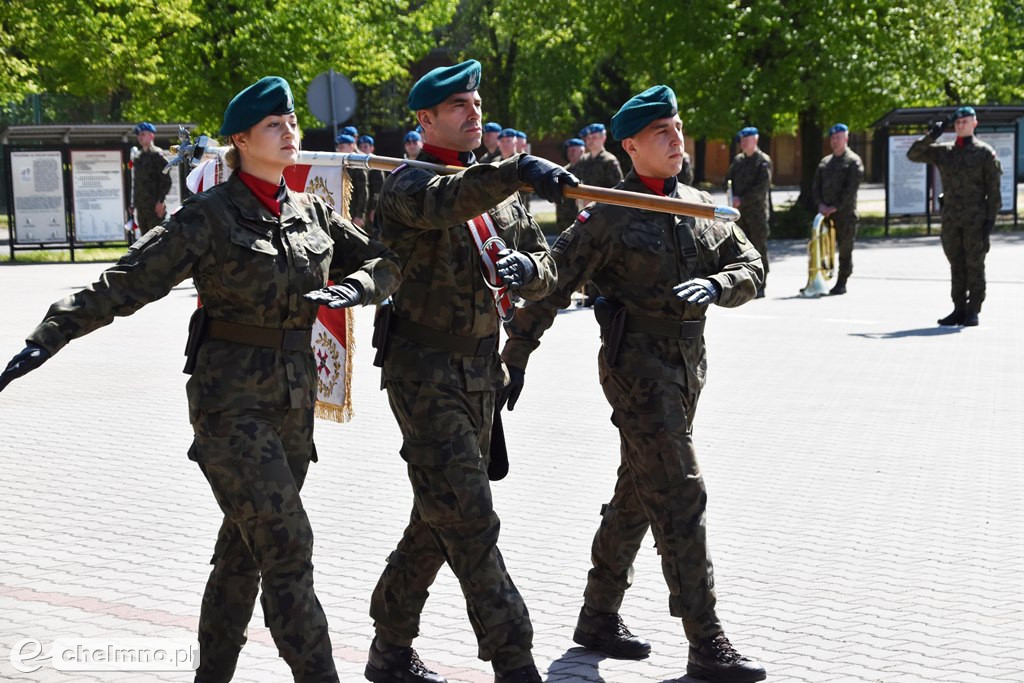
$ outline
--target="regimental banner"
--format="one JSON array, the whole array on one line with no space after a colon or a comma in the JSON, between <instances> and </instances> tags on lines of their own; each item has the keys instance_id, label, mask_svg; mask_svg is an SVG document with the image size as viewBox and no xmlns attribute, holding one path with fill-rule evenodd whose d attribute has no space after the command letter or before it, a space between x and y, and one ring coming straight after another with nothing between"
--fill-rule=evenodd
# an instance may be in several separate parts
<instances>
[{"instance_id":1,"label":"regimental banner","mask_svg":"<svg viewBox=\"0 0 1024 683\"><path fill-rule=\"evenodd\" d=\"M70 155L75 241L82 243L92 242L123 241L125 236L123 226L125 208L124 185L122 175L122 152L116 150L71 150Z\"/></svg>"},{"instance_id":2,"label":"regimental banner","mask_svg":"<svg viewBox=\"0 0 1024 683\"><path fill-rule=\"evenodd\" d=\"M10 155L15 225L13 233L16 244L58 242L65 243L68 239L61 151L42 151L12 151Z\"/></svg>"},{"instance_id":3,"label":"regimental banner","mask_svg":"<svg viewBox=\"0 0 1024 683\"><path fill-rule=\"evenodd\" d=\"M346 422L352 418L351 384L354 343L353 329L354 315L351 309L332 309L321 305L312 332L312 348L316 361L318 376L315 413L317 417L338 422ZM285 169L284 178L290 190L318 195L333 208L336 208L344 195L341 167L298 165ZM229 171L223 164L222 158L214 156L204 160L188 174L186 184L192 192L199 193L226 179Z\"/></svg>"}]
</instances>

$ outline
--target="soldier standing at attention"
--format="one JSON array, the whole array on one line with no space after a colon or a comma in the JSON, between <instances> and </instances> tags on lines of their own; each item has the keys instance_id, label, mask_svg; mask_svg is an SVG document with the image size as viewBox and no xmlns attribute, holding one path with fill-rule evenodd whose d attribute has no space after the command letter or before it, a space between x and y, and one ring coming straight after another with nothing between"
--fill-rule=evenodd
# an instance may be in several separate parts
<instances>
[{"instance_id":1,"label":"soldier standing at attention","mask_svg":"<svg viewBox=\"0 0 1024 683\"><path fill-rule=\"evenodd\" d=\"M507 160L516 154L516 130L511 128L505 128L499 133L498 140L498 155L491 160L496 161Z\"/></svg>"},{"instance_id":2,"label":"soldier standing at attention","mask_svg":"<svg viewBox=\"0 0 1024 683\"><path fill-rule=\"evenodd\" d=\"M977 326L986 291L984 264L990 245L990 237L1002 201L1000 187L1001 166L994 149L973 135L978 121L973 107L961 106L951 116L957 138L953 143L937 143L947 122L936 121L925 136L914 142L906 154L911 161L934 164L939 170L943 188L942 224L941 243L951 269L951 295L955 310L937 322L941 325Z\"/></svg>"},{"instance_id":3,"label":"soldier standing at attention","mask_svg":"<svg viewBox=\"0 0 1024 683\"><path fill-rule=\"evenodd\" d=\"M407 98L428 138L418 160L467 168L455 175L443 175L410 166L401 167L386 178L377 215L384 241L398 253L406 280L379 317L376 334L383 371L382 382L403 437L401 456L405 460L415 502L409 522L372 595L370 610L376 630L365 670L366 678L377 683L444 682L442 677L426 669L412 647L429 589L443 564L448 563L461 586L478 643L478 657L493 664L496 683L532 683L541 681L531 653L533 630L524 602L508 574L498 548L499 520L494 509L488 475L495 393L507 379L497 349L499 319L492 284L503 285L534 301L549 293L556 276L544 236L516 197L520 183L529 183L542 198L558 202L564 185L578 182L561 167L530 155L514 155L497 163L477 164L473 154L481 139L480 63L471 60L454 66L436 68L417 81ZM495 237L503 243L481 252L479 245ZM494 269L501 281L489 280L483 269Z\"/></svg>"},{"instance_id":4,"label":"soldier standing at attention","mask_svg":"<svg viewBox=\"0 0 1024 683\"><path fill-rule=\"evenodd\" d=\"M405 151L405 158L416 159L423 147L422 137L419 132L414 130L406 133L404 137L403 143Z\"/></svg>"},{"instance_id":5,"label":"soldier standing at attention","mask_svg":"<svg viewBox=\"0 0 1024 683\"><path fill-rule=\"evenodd\" d=\"M200 657L196 682L219 683L231 680L261 585L263 612L276 645L298 683L338 682L326 618L314 591L311 526L299 494L310 463L317 460L313 437L317 373L309 336L320 302L338 308L379 302L398 286L400 275L395 254L338 215L315 195L288 191L281 172L297 162L300 131L287 81L268 76L236 95L226 109L220 133L232 141L225 160L237 171L224 183L188 199L178 212L139 240L92 285L52 305L42 323L28 336L26 348L13 359L0 377L0 387L38 367L66 344L162 297L181 281L192 277L202 301L190 327L187 396L195 438L188 454L201 468L224 515L203 600L198 631ZM329 277L341 284L325 288Z\"/></svg>"},{"instance_id":6,"label":"soldier standing at attention","mask_svg":"<svg viewBox=\"0 0 1024 683\"><path fill-rule=\"evenodd\" d=\"M488 122L483 129L483 141L478 158L478 163L490 163L498 159L500 156L498 145L498 136L502 130L502 126L495 122Z\"/></svg>"},{"instance_id":7,"label":"soldier standing at attention","mask_svg":"<svg viewBox=\"0 0 1024 683\"><path fill-rule=\"evenodd\" d=\"M626 590L632 583L634 559L649 528L653 533L669 591L669 612L680 620L690 645L687 674L711 682L743 683L765 679L765 669L739 654L731 645L716 614L712 564L706 543L705 512L707 493L694 450L691 425L707 370L703 331L709 304L735 308L753 298L762 275L760 259L738 225L594 203L558 239L552 249L558 271L558 286L544 301L526 307L506 325L508 339L502 353L512 379L498 400L513 409L522 389L528 358L578 285L592 278L602 292L594 310L602 331L602 349L598 360L601 386L612 409L612 422L619 429L621 446L617 483L592 544L592 563L573 641L611 657L642 658L649 654L650 644L629 632L618 613ZM625 190L711 204L710 195L678 183L683 139L675 95L669 87L659 84L628 100L612 119L612 132L634 164L621 186Z\"/></svg>"},{"instance_id":8,"label":"soldier standing at attention","mask_svg":"<svg viewBox=\"0 0 1024 683\"><path fill-rule=\"evenodd\" d=\"M769 224L770 214L770 193L772 174L771 158L758 148L759 133L756 127L744 127L738 134L741 151L732 161L726 176L727 181L732 180L733 207L741 210L741 216L738 223L760 254L764 270L764 279L755 298L763 298L769 266L767 240L770 230Z\"/></svg>"},{"instance_id":9,"label":"soldier standing at attention","mask_svg":"<svg viewBox=\"0 0 1024 683\"><path fill-rule=\"evenodd\" d=\"M619 161L616 157L605 149L605 144L607 137L606 127L600 123L593 123L580 130L579 137L584 140L586 152L577 165L578 177L581 183L594 186L610 188L622 181L623 175Z\"/></svg>"},{"instance_id":10,"label":"soldier standing at attention","mask_svg":"<svg viewBox=\"0 0 1024 683\"><path fill-rule=\"evenodd\" d=\"M384 171L376 169L370 169L366 171L368 178L368 192L369 196L365 213L365 219L364 226L373 226L373 220L375 212L379 199L380 192L384 181L385 175ZM363 154L372 155L375 153L375 139L367 133L359 137L357 141L359 151Z\"/></svg>"},{"instance_id":11,"label":"soldier standing at attention","mask_svg":"<svg viewBox=\"0 0 1024 683\"><path fill-rule=\"evenodd\" d=\"M865 175L862 159L848 147L848 127L842 123L836 123L829 130L832 154L823 157L816 170L812 187L812 197L819 213L827 217L831 216L835 225L839 256L839 269L836 283L830 291L830 295L845 295L847 281L852 273L852 253L857 232L857 196L859 185Z\"/></svg>"},{"instance_id":12,"label":"soldier standing at attention","mask_svg":"<svg viewBox=\"0 0 1024 683\"><path fill-rule=\"evenodd\" d=\"M167 163L162 150L154 144L156 129L154 125L148 122L141 122L135 128L140 151L132 162L133 178L133 195L132 199L141 236L160 223L166 215L165 198L172 185L171 176L162 172Z\"/></svg>"},{"instance_id":13,"label":"soldier standing at attention","mask_svg":"<svg viewBox=\"0 0 1024 683\"><path fill-rule=\"evenodd\" d=\"M346 166L345 171L349 177L352 189L349 205L349 214L352 218L353 223L360 227L364 227L364 218L369 202L369 189L366 169L362 169ZM346 132L340 132L336 139L336 152L341 153L356 153L356 137Z\"/></svg>"},{"instance_id":14,"label":"soldier standing at attention","mask_svg":"<svg viewBox=\"0 0 1024 683\"><path fill-rule=\"evenodd\" d=\"M528 150L528 135L523 131L517 130L515 136L515 153L526 153Z\"/></svg>"},{"instance_id":15,"label":"soldier standing at attention","mask_svg":"<svg viewBox=\"0 0 1024 683\"><path fill-rule=\"evenodd\" d=\"M561 199L556 208L556 221L558 229L564 229L572 223L578 212L578 207L575 199L567 198ZM568 163L564 168L576 176L576 165L583 155L585 147L583 140L579 138L571 138L565 142L565 152Z\"/></svg>"}]
</instances>

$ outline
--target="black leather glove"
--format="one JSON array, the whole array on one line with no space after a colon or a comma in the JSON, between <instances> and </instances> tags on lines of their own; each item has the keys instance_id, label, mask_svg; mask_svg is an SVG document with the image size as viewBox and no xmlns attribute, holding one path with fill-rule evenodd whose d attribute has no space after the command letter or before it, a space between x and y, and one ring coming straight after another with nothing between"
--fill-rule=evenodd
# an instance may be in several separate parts
<instances>
[{"instance_id":1,"label":"black leather glove","mask_svg":"<svg viewBox=\"0 0 1024 683\"><path fill-rule=\"evenodd\" d=\"M496 263L497 272L504 285L510 289L518 289L533 281L537 275L536 267L532 259L525 253L503 248L497 255L499 259Z\"/></svg>"},{"instance_id":2,"label":"black leather glove","mask_svg":"<svg viewBox=\"0 0 1024 683\"><path fill-rule=\"evenodd\" d=\"M928 135L932 140L936 140L943 134L946 124L945 119L940 121L936 121L931 124L928 131Z\"/></svg>"},{"instance_id":3,"label":"black leather glove","mask_svg":"<svg viewBox=\"0 0 1024 683\"><path fill-rule=\"evenodd\" d=\"M29 343L24 349L12 358L0 376L0 392L13 380L20 377L41 366L52 355L45 348Z\"/></svg>"},{"instance_id":4,"label":"black leather glove","mask_svg":"<svg viewBox=\"0 0 1024 683\"><path fill-rule=\"evenodd\" d=\"M720 293L718 288L714 282L710 280L701 278L694 278L685 282L678 284L672 289L676 296L687 303L697 305L706 305L717 301Z\"/></svg>"},{"instance_id":5,"label":"black leather glove","mask_svg":"<svg viewBox=\"0 0 1024 683\"><path fill-rule=\"evenodd\" d=\"M544 159L523 153L518 162L517 171L520 180L532 186L535 193L542 198L553 203L559 202L563 197L563 190L564 186L576 187L580 184L577 178L560 166Z\"/></svg>"},{"instance_id":6,"label":"black leather glove","mask_svg":"<svg viewBox=\"0 0 1024 683\"><path fill-rule=\"evenodd\" d=\"M513 411L519 397L524 387L525 369L510 365L507 365L510 378L510 383L498 391L497 396L497 408L499 411L504 408L507 402L509 412Z\"/></svg>"},{"instance_id":7,"label":"black leather glove","mask_svg":"<svg viewBox=\"0 0 1024 683\"><path fill-rule=\"evenodd\" d=\"M362 303L364 292L362 284L352 279L347 279L338 284L309 292L303 295L307 300L335 309L352 307Z\"/></svg>"}]
</instances>

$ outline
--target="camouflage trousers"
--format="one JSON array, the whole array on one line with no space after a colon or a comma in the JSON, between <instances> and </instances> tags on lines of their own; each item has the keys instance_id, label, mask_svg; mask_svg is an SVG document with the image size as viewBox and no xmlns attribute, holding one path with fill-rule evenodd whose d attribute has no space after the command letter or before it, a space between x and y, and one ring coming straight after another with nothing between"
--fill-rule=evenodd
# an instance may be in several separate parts
<instances>
[{"instance_id":1,"label":"camouflage trousers","mask_svg":"<svg viewBox=\"0 0 1024 683\"><path fill-rule=\"evenodd\" d=\"M837 213L832 214L835 226L839 265L837 279L839 283L845 283L852 273L853 268L852 255L857 232L858 217L856 213L846 214Z\"/></svg>"},{"instance_id":2,"label":"camouflage trousers","mask_svg":"<svg viewBox=\"0 0 1024 683\"><path fill-rule=\"evenodd\" d=\"M749 209L740 207L741 215L736 224L741 228L761 257L765 275L769 273L769 261L767 245L767 241L770 231L767 212L763 207Z\"/></svg>"},{"instance_id":3,"label":"camouflage trousers","mask_svg":"<svg viewBox=\"0 0 1024 683\"><path fill-rule=\"evenodd\" d=\"M948 206L944 211L942 223L941 244L950 265L951 277L951 297L956 307L964 307L976 313L980 312L986 294L985 259L990 245L989 236L983 228L984 214L975 212L970 215L958 215Z\"/></svg>"},{"instance_id":4,"label":"camouflage trousers","mask_svg":"<svg viewBox=\"0 0 1024 683\"><path fill-rule=\"evenodd\" d=\"M469 392L457 387L426 382L390 381L387 385L388 398L404 439L400 454L405 461L415 500L410 520L371 597L370 613L378 636L394 645L409 646L419 632L420 616L437 573L446 561L458 580L466 600L468 615L478 641L478 656L500 672L532 663L532 626L524 601L510 578L497 545L500 523L494 510L487 470L494 405L494 392Z\"/></svg>"},{"instance_id":5,"label":"camouflage trousers","mask_svg":"<svg viewBox=\"0 0 1024 683\"><path fill-rule=\"evenodd\" d=\"M188 456L199 464L225 516L216 541L211 570L203 599L198 634L201 655L196 682L217 683L231 680L262 581L261 602L266 622L282 658L290 665L295 682L338 682L325 615L314 591L312 555L313 533L299 494L311 461L315 461L312 408L276 411L246 410L198 413L194 422L195 440Z\"/></svg>"},{"instance_id":6,"label":"camouflage trousers","mask_svg":"<svg viewBox=\"0 0 1024 683\"><path fill-rule=\"evenodd\" d=\"M633 581L633 562L649 527L652 531L668 588L670 614L682 619L687 637L693 642L723 630L715 612L713 568L707 545L705 524L706 490L696 458L690 430L698 396L672 382L647 378L636 378L608 372L602 382L604 393L613 410L612 421L620 432L620 460L614 492L610 502L602 507L602 521L592 543L592 564L584 597L585 605L600 612L618 612L625 593Z\"/></svg>"}]
</instances>

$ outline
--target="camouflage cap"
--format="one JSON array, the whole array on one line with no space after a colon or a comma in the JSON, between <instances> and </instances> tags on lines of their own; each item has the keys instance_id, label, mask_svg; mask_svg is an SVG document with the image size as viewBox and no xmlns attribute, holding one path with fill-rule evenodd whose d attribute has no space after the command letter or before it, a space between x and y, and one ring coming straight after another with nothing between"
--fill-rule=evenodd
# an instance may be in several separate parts
<instances>
[{"instance_id":1,"label":"camouflage cap","mask_svg":"<svg viewBox=\"0 0 1024 683\"><path fill-rule=\"evenodd\" d=\"M678 113L677 99L672 89L664 85L658 85L650 88L628 100L613 117L611 123L613 137L617 140L622 140L634 135L642 130L653 121L664 118L674 116Z\"/></svg>"},{"instance_id":2,"label":"camouflage cap","mask_svg":"<svg viewBox=\"0 0 1024 683\"><path fill-rule=\"evenodd\" d=\"M409 108L414 111L425 109L436 106L455 93L476 91L479 87L481 74L481 66L479 62L472 59L453 66L435 68L419 79L414 85L409 94L407 102Z\"/></svg>"},{"instance_id":3,"label":"camouflage cap","mask_svg":"<svg viewBox=\"0 0 1024 683\"><path fill-rule=\"evenodd\" d=\"M956 120L962 118L976 116L976 112L974 108L970 106L961 106L954 111L952 115L952 120Z\"/></svg>"},{"instance_id":4,"label":"camouflage cap","mask_svg":"<svg viewBox=\"0 0 1024 683\"><path fill-rule=\"evenodd\" d=\"M235 95L225 110L222 124L220 130L220 135L225 136L245 131L267 116L294 113L294 103L290 87L285 79L275 76L270 76L261 79Z\"/></svg>"}]
</instances>

